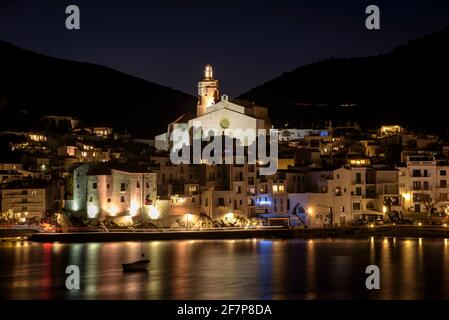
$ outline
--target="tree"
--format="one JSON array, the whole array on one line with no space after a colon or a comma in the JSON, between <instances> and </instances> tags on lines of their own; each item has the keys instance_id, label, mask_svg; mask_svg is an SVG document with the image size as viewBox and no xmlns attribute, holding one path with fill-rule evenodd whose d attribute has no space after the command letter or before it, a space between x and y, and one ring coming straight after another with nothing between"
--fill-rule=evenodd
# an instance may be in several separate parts
<instances>
[{"instance_id":1,"label":"tree","mask_svg":"<svg viewBox=\"0 0 449 320\"><path fill-rule=\"evenodd\" d=\"M431 221L431 215L436 209L436 204L440 202L442 198L438 197L435 199L429 194L425 193L421 193L416 195L419 202L425 207L427 216Z\"/></svg>"},{"instance_id":2,"label":"tree","mask_svg":"<svg viewBox=\"0 0 449 320\"><path fill-rule=\"evenodd\" d=\"M0 223L3 224L8 224L17 223L18 221L17 216L12 209L9 209L9 210L2 212L0 212Z\"/></svg>"}]
</instances>

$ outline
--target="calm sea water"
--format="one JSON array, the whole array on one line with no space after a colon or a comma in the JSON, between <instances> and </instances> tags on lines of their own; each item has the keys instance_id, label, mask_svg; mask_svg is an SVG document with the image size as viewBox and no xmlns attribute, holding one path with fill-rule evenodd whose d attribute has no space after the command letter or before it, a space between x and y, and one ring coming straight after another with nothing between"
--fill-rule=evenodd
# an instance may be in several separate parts
<instances>
[{"instance_id":1,"label":"calm sea water","mask_svg":"<svg viewBox=\"0 0 449 320\"><path fill-rule=\"evenodd\" d=\"M374 238L366 240L318 239L310 240L251 240L163 241L71 244L20 242L0 243L0 295L7 299L410 299L449 298L449 245L447 240ZM151 261L148 273L123 274L120 264L139 259L142 247ZM381 274L381 290L368 291L365 287L365 267L371 264L379 265ZM70 291L65 288L65 267L71 264L79 266L81 271L81 290Z\"/></svg>"}]
</instances>

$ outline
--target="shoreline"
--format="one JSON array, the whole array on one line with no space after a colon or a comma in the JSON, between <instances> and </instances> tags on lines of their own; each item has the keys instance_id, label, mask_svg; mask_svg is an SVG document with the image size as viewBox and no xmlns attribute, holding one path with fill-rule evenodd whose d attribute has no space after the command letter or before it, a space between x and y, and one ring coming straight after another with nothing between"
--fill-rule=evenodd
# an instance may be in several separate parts
<instances>
[{"instance_id":1,"label":"shoreline","mask_svg":"<svg viewBox=\"0 0 449 320\"><path fill-rule=\"evenodd\" d=\"M14 235L11 233L7 237L22 236L24 232L29 232L26 236L29 241L40 242L59 242L66 243L89 242L143 241L160 240L203 240L210 239L214 240L221 239L250 239L254 238L265 239L302 239L325 238L347 238L364 239L372 237L427 238L449 238L449 228L428 226L379 226L375 227L351 227L316 229L281 229L241 230L195 231L137 232L83 232L61 233L41 233L19 230L22 235Z\"/></svg>"}]
</instances>

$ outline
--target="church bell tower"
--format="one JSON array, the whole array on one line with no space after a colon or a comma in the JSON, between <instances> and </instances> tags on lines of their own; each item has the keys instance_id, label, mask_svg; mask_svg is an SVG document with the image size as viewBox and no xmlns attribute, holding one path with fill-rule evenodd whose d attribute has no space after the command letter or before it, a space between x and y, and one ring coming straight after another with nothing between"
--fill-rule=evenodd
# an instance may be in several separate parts
<instances>
[{"instance_id":1,"label":"church bell tower","mask_svg":"<svg viewBox=\"0 0 449 320\"><path fill-rule=\"evenodd\" d=\"M197 113L197 117L204 115L207 111L207 108L215 104L219 99L219 84L218 80L214 80L213 75L213 71L212 66L208 64L205 66L204 75L204 79L198 83L198 98Z\"/></svg>"}]
</instances>

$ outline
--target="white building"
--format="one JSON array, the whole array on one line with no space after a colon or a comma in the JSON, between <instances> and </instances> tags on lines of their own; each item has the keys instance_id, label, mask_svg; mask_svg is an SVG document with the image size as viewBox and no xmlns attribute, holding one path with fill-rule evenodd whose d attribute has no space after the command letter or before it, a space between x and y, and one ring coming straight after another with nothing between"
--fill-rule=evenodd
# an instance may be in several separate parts
<instances>
[{"instance_id":1,"label":"white building","mask_svg":"<svg viewBox=\"0 0 449 320\"><path fill-rule=\"evenodd\" d=\"M13 210L19 220L25 221L35 219L40 220L46 212L46 184L42 184L41 182L32 184L24 184L18 181L5 186L0 189L0 211L4 211Z\"/></svg>"},{"instance_id":2,"label":"white building","mask_svg":"<svg viewBox=\"0 0 449 320\"><path fill-rule=\"evenodd\" d=\"M288 183L289 213L293 214L304 213L306 217L306 224L312 227L337 226L344 226L351 225L355 220L369 217L385 219L388 211L395 212L399 215L401 211L401 205L399 192L398 169L374 168L369 165L361 164L359 165L348 165L332 171L318 169L307 173L289 174L289 180L295 178L299 181L299 185ZM292 187L302 192L295 192ZM330 213L333 219L328 218Z\"/></svg>"},{"instance_id":3,"label":"white building","mask_svg":"<svg viewBox=\"0 0 449 320\"><path fill-rule=\"evenodd\" d=\"M146 169L142 168L119 164L107 163L100 163L98 164L86 164L75 169L73 175L73 185L74 195L71 207L72 211L82 212L86 214L88 218L96 218L100 219L124 215L136 216L141 213L145 217L149 217L156 204L156 195L157 191L156 178L156 173Z\"/></svg>"},{"instance_id":4,"label":"white building","mask_svg":"<svg viewBox=\"0 0 449 320\"><path fill-rule=\"evenodd\" d=\"M432 155L428 153L418 153L412 154L404 155L405 161L403 165L398 166L399 173L400 192L403 199L403 207L405 212L424 213L428 213L428 210L433 210L446 211L449 205L449 185L448 181L449 169L449 162L446 160L438 160Z\"/></svg>"},{"instance_id":5,"label":"white building","mask_svg":"<svg viewBox=\"0 0 449 320\"><path fill-rule=\"evenodd\" d=\"M169 124L167 132L155 137L155 141L156 147L160 150L167 150L174 144L171 142L190 145L190 139L201 139L202 135L209 137L213 132L213 135L224 135L239 140L242 144L246 146L255 142L259 129L266 133L270 126L267 109L246 101L230 100L227 95L219 96L219 84L218 80L214 79L212 66L206 65L204 73L204 79L198 83L198 101L196 117L190 114L182 115L173 122ZM181 138L172 135L175 129L183 130L186 134Z\"/></svg>"}]
</instances>

